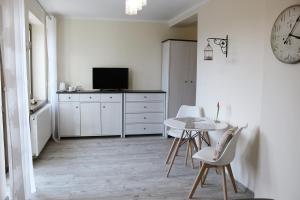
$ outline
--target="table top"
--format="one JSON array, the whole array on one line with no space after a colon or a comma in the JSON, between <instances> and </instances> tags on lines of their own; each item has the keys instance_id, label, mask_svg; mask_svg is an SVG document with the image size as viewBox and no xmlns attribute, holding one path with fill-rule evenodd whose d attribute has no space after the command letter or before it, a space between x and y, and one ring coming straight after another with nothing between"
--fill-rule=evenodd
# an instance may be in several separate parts
<instances>
[{"instance_id":1,"label":"table top","mask_svg":"<svg viewBox=\"0 0 300 200\"><path fill-rule=\"evenodd\" d=\"M205 118L197 118L188 117L184 118L171 118L164 121L165 126L175 129L181 130L192 131L210 131L223 130L227 128L229 126L228 123L221 121L216 121Z\"/></svg>"}]
</instances>

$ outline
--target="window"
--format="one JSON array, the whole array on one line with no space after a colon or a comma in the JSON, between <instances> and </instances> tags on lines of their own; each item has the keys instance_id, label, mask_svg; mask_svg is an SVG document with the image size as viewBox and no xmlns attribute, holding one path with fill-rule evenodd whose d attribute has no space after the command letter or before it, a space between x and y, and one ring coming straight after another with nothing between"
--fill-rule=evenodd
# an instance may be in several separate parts
<instances>
[{"instance_id":1,"label":"window","mask_svg":"<svg viewBox=\"0 0 300 200\"><path fill-rule=\"evenodd\" d=\"M29 95L31 100L35 100L39 104L47 100L47 78L46 49L46 45L45 26L42 21L41 21L33 14L29 11L29 19L28 42L28 81Z\"/></svg>"}]
</instances>

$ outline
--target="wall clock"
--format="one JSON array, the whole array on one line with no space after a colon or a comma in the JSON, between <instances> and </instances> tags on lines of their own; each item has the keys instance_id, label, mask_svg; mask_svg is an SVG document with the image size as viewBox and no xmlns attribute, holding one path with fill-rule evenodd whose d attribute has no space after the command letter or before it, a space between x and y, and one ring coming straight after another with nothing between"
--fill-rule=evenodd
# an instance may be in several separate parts
<instances>
[{"instance_id":1,"label":"wall clock","mask_svg":"<svg viewBox=\"0 0 300 200\"><path fill-rule=\"evenodd\" d=\"M295 5L286 9L279 15L274 24L272 29L271 38L271 44L273 52L276 58L282 62L290 64L294 64L300 62L300 5Z\"/></svg>"}]
</instances>

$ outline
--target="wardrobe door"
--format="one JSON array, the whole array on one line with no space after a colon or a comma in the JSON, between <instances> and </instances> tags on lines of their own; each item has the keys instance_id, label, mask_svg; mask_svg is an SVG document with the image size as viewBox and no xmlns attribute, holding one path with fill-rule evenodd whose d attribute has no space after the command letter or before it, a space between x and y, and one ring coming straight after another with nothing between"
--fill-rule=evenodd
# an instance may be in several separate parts
<instances>
[{"instance_id":1,"label":"wardrobe door","mask_svg":"<svg viewBox=\"0 0 300 200\"><path fill-rule=\"evenodd\" d=\"M187 82L185 82L185 86L183 98L183 104L188 105L195 105L196 101L196 87L197 67L197 43L195 42L188 42L189 44L189 55L187 69Z\"/></svg>"},{"instance_id":2,"label":"wardrobe door","mask_svg":"<svg viewBox=\"0 0 300 200\"><path fill-rule=\"evenodd\" d=\"M189 73L188 74L189 69L188 69L190 57L189 54L190 50L190 46L188 42L180 41L171 41L170 58L170 69L169 74L170 72L169 81L169 104L168 117L175 117L181 105L183 105L185 100L185 93L184 91L188 85Z\"/></svg>"}]
</instances>

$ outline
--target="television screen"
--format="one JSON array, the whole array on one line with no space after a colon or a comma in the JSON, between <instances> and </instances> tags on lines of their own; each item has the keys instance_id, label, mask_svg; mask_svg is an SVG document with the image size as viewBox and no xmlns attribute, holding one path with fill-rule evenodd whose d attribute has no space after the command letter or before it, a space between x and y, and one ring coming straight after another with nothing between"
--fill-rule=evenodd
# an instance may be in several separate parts
<instances>
[{"instance_id":1,"label":"television screen","mask_svg":"<svg viewBox=\"0 0 300 200\"><path fill-rule=\"evenodd\" d=\"M93 68L93 89L128 89L128 68Z\"/></svg>"}]
</instances>

